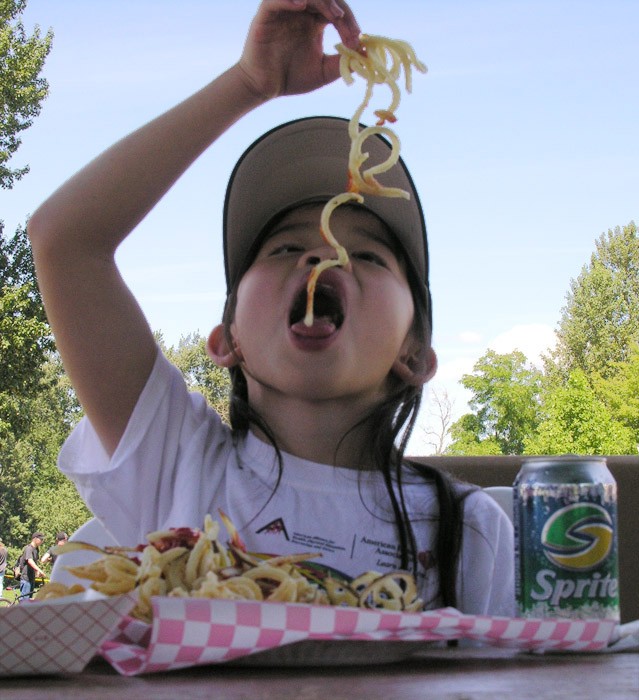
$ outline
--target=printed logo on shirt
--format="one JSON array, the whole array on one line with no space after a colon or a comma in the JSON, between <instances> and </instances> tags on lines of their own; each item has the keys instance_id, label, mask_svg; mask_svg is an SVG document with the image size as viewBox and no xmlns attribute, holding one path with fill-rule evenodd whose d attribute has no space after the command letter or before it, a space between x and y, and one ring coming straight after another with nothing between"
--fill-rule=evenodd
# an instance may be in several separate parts
<instances>
[{"instance_id":1,"label":"printed logo on shirt","mask_svg":"<svg viewBox=\"0 0 639 700\"><path fill-rule=\"evenodd\" d=\"M256 530L254 534L282 535L293 545L300 547L300 553L306 551L318 551L330 554L346 551L346 546L342 543L313 532L304 532L294 531L289 534L283 519L284 518L280 517L273 520Z\"/></svg>"},{"instance_id":2,"label":"printed logo on shirt","mask_svg":"<svg viewBox=\"0 0 639 700\"><path fill-rule=\"evenodd\" d=\"M256 534L283 534L286 540L290 540L285 524L282 518L277 518L256 531Z\"/></svg>"}]
</instances>

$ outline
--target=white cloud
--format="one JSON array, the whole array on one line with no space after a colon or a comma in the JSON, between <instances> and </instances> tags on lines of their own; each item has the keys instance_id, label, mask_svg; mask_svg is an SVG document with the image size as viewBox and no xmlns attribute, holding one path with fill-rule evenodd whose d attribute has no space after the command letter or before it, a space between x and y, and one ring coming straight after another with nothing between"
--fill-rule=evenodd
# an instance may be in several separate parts
<instances>
[{"instance_id":1,"label":"white cloud","mask_svg":"<svg viewBox=\"0 0 639 700\"><path fill-rule=\"evenodd\" d=\"M553 328L544 324L528 324L524 325L517 325L497 336L489 343L488 347L501 354L508 353L518 349L525 354L529 361L535 364L539 363L541 359L541 354L546 352L556 344L556 337Z\"/></svg>"},{"instance_id":2,"label":"white cloud","mask_svg":"<svg viewBox=\"0 0 639 700\"><path fill-rule=\"evenodd\" d=\"M462 375L471 372L477 357L471 356L455 357L454 359L442 362L439 365L434 379L437 384L448 386L452 383L458 382Z\"/></svg>"},{"instance_id":3,"label":"white cloud","mask_svg":"<svg viewBox=\"0 0 639 700\"><path fill-rule=\"evenodd\" d=\"M465 331L460 333L458 337L461 342L465 344L472 345L477 344L481 342L482 338L481 334L474 331Z\"/></svg>"}]
</instances>

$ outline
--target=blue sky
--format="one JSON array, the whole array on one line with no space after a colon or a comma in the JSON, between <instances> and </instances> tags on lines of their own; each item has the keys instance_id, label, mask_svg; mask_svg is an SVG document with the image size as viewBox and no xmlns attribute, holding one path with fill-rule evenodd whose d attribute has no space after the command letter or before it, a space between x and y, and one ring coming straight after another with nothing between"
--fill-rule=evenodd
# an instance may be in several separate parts
<instances>
[{"instance_id":1,"label":"blue sky","mask_svg":"<svg viewBox=\"0 0 639 700\"><path fill-rule=\"evenodd\" d=\"M451 395L456 415L464 410L465 396L457 381L490 346L502 353L517 347L533 359L551 342L569 286L593 252L595 239L606 230L639 218L639 63L636 52L639 5L635 0L473 0L352 0L362 31L408 40L430 72L414 76L413 93L402 97L395 129L423 201L429 232L436 346L441 366L431 388ZM56 36L45 70L51 94L11 163L15 168L28 162L32 171L10 191L0 190L0 218L11 233L60 183L111 143L205 84L237 59L257 2L210 0L29 0L24 19L26 27L52 28ZM206 334L219 319L224 292L220 237L222 200L228 175L243 149L265 130L287 119L314 114L351 115L362 99L363 83L349 87L339 82L315 94L277 100L248 115L199 159L118 251L121 270L140 301L154 330L162 330L169 344L193 330ZM329 48L337 36L328 34Z\"/></svg>"}]
</instances>

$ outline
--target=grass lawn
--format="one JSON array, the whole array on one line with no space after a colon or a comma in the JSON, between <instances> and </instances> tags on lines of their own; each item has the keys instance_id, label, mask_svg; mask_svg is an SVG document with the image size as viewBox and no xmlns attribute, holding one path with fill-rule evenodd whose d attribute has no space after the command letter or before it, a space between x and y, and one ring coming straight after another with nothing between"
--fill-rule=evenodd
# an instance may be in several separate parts
<instances>
[{"instance_id":1,"label":"grass lawn","mask_svg":"<svg viewBox=\"0 0 639 700\"><path fill-rule=\"evenodd\" d=\"M20 587L19 582L15 583L14 582L13 578L7 579L6 575L4 581L4 586L2 594L2 598L8 599L14 601L20 594ZM43 584L39 579L36 582L36 590ZM45 581L49 581L46 578Z\"/></svg>"},{"instance_id":2,"label":"grass lawn","mask_svg":"<svg viewBox=\"0 0 639 700\"><path fill-rule=\"evenodd\" d=\"M6 578L5 580L5 586L2 592L2 597L13 601L19 594L19 588L17 585L14 589L11 582L8 589L6 586Z\"/></svg>"}]
</instances>

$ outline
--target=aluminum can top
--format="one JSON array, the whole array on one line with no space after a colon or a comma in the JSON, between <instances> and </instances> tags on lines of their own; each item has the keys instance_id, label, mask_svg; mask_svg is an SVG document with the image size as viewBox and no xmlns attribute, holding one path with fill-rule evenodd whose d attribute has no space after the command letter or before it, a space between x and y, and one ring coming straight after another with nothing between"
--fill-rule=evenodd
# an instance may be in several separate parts
<instances>
[{"instance_id":1,"label":"aluminum can top","mask_svg":"<svg viewBox=\"0 0 639 700\"><path fill-rule=\"evenodd\" d=\"M614 479L607 466L605 457L572 455L536 457L527 458L523 461L514 485L527 484L598 483L614 483Z\"/></svg>"}]
</instances>

